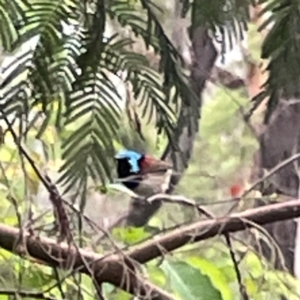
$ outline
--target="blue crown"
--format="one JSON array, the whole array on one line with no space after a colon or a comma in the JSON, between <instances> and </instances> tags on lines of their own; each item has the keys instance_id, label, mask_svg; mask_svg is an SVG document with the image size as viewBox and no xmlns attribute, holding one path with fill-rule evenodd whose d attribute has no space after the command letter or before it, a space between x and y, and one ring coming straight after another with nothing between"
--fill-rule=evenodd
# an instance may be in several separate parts
<instances>
[{"instance_id":1,"label":"blue crown","mask_svg":"<svg viewBox=\"0 0 300 300\"><path fill-rule=\"evenodd\" d=\"M137 152L130 150L120 150L115 156L116 159L122 159L127 158L129 162L131 165L131 171L133 172L137 172L141 169L140 168L138 164L139 159L141 159L143 155Z\"/></svg>"}]
</instances>

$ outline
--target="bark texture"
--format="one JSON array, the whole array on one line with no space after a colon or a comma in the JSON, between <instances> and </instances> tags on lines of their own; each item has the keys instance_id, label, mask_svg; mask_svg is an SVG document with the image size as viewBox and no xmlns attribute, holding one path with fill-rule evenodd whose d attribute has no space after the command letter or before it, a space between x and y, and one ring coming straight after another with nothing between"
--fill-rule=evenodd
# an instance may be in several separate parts
<instances>
[{"instance_id":1,"label":"bark texture","mask_svg":"<svg viewBox=\"0 0 300 300\"><path fill-rule=\"evenodd\" d=\"M282 101L278 106L260 138L260 164L261 169L271 169L284 160L299 152L300 138L299 140L300 124L300 103L292 104L287 101ZM289 220L276 224L271 224L265 228L271 235L278 244L281 251L284 257L285 265L282 265L279 258L275 262L277 268L282 270L287 268L290 273L294 275L294 255L296 231L296 222L293 220ZM296 160L293 164L289 164L271 177L268 183L262 186L261 190L264 195L268 195L275 193L281 195L282 200L287 201L288 197L298 197L299 187L298 167L300 160ZM267 259L271 259L269 245L262 243L262 250ZM259 206L263 205L260 201L255 204Z\"/></svg>"}]
</instances>

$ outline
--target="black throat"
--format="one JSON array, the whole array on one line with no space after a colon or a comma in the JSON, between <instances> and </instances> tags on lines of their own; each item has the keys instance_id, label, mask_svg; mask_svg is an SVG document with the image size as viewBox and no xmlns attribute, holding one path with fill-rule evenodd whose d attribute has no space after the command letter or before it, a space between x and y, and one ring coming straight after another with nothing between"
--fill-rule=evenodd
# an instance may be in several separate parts
<instances>
[{"instance_id":1,"label":"black throat","mask_svg":"<svg viewBox=\"0 0 300 300\"><path fill-rule=\"evenodd\" d=\"M127 159L125 158L123 159L118 159L117 162L117 170L118 178L122 179L133 175L137 175L140 173L136 172L132 172L131 170L131 166ZM142 179L140 176L136 176L134 179L122 182L126 187L132 190L134 190L139 184Z\"/></svg>"}]
</instances>

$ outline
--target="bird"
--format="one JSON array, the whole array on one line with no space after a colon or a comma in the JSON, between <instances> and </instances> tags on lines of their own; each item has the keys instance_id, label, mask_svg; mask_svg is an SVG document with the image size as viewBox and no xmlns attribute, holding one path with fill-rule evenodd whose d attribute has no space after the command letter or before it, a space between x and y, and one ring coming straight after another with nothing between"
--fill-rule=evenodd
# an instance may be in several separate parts
<instances>
[{"instance_id":1,"label":"bird","mask_svg":"<svg viewBox=\"0 0 300 300\"><path fill-rule=\"evenodd\" d=\"M169 187L172 174L172 165L166 162L149 155L140 153L136 151L124 149L118 152L115 156L117 164L117 169L118 181L122 183L127 188L140 197L144 198L148 198L153 195L160 193L165 193Z\"/></svg>"}]
</instances>

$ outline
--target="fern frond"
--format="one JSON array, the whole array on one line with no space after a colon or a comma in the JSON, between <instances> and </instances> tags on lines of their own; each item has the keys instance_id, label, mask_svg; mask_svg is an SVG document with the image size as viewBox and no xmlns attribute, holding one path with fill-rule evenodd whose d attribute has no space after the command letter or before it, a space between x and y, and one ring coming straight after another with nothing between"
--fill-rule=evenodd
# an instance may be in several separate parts
<instances>
[{"instance_id":1,"label":"fern frond","mask_svg":"<svg viewBox=\"0 0 300 300\"><path fill-rule=\"evenodd\" d=\"M104 60L105 65L108 66L110 61L114 61L114 65L111 65L110 71L115 74L118 70L122 70L127 75L125 81L131 83L133 93L135 100L142 108L142 113L141 117L145 119L149 123L155 120L158 131L167 134L167 136L171 136L174 129L174 125L176 122L176 113L168 104L165 100L165 95L162 86L163 80L160 74L150 68L148 60L143 55L118 48L114 45L107 44ZM160 119L162 115L164 119Z\"/></svg>"},{"instance_id":2,"label":"fern frond","mask_svg":"<svg viewBox=\"0 0 300 300\"><path fill-rule=\"evenodd\" d=\"M2 103L1 101L2 111L8 118L12 115L16 115L20 116L26 112L24 111L28 111L29 104L29 100L31 95L31 87L28 78L29 71L32 64L33 50L29 50L22 53L18 53L12 60L12 61L2 68L1 72L2 76L2 81L0 85ZM0 115L0 120L2 117Z\"/></svg>"},{"instance_id":3,"label":"fern frond","mask_svg":"<svg viewBox=\"0 0 300 300\"><path fill-rule=\"evenodd\" d=\"M27 0L22 0L18 1L12 0L2 0L0 7L0 37L1 45L5 51L10 52L15 51L19 46L18 40L20 35L19 31L21 27L25 22L25 17L24 10L29 6Z\"/></svg>"},{"instance_id":4,"label":"fern frond","mask_svg":"<svg viewBox=\"0 0 300 300\"><path fill-rule=\"evenodd\" d=\"M160 72L162 73L164 81L162 83L165 96L165 101L170 104L171 94L172 88L175 88L177 92L178 98L172 100L175 102L179 102L180 100L187 101L186 105L191 105L195 107L197 99L196 95L193 95L190 88L188 88L187 81L182 74L182 71L179 65L183 64L183 59L165 33L153 10L157 7L150 1L139 0L143 9L142 11L135 11L127 1L111 1L110 11L111 13L111 17L117 19L122 26L129 26L134 33L142 38L147 48L152 47L156 53L160 54ZM191 97L187 97L186 93L187 89L191 95Z\"/></svg>"},{"instance_id":5,"label":"fern frond","mask_svg":"<svg viewBox=\"0 0 300 300\"><path fill-rule=\"evenodd\" d=\"M22 0L20 6L14 14L11 3L9 10L3 9L5 1L0 3L0 12L7 12L3 22L10 23L8 29L0 29L0 38L4 40L7 48L14 49L29 41L35 40L35 44L24 58L16 57L7 70L7 74L1 86L6 112L27 115L36 106L43 111L43 123L37 135L38 139L51 121L62 129L64 165L60 168L62 174L60 181L68 190L76 185L86 184L88 179L106 181L111 178L111 158L114 151L114 142L118 137L121 116L120 101L124 101L124 95L119 95L119 90L110 79L110 74L126 73L125 81L131 85L135 101L141 108L141 117L154 124L158 132L164 134L172 141L181 106L188 106L194 113L198 113L197 97L190 88L184 73L183 60L165 33L156 15L160 9L150 1L139 0L135 2L116 0L98 0L91 3L83 3L77 0ZM134 42L130 39L118 37L116 33L110 37L106 35L107 17L110 17L140 37L146 47L153 49L160 56L160 65L159 72L152 69L146 57L130 50L128 46ZM74 26L72 34L66 33L64 29L65 25Z\"/></svg>"},{"instance_id":6,"label":"fern frond","mask_svg":"<svg viewBox=\"0 0 300 300\"><path fill-rule=\"evenodd\" d=\"M75 183L73 178L77 178L77 183L83 180L83 177L90 177L96 180L101 179L104 183L111 172L108 156L109 158L114 151L113 141L112 137L117 136L118 122L120 118L120 110L117 109L117 104L112 97L115 93L114 86L99 67L96 73L89 73L87 77L82 78L74 88L69 96L71 105L70 110L70 114L66 125L72 125L77 127L64 142L63 147L63 157L67 162L61 167L62 175L59 181L66 186L66 192Z\"/></svg>"},{"instance_id":7,"label":"fern frond","mask_svg":"<svg viewBox=\"0 0 300 300\"><path fill-rule=\"evenodd\" d=\"M29 78L35 88L32 96L37 103L43 103L43 110L46 110L47 103L53 99L62 88L57 78L63 79L54 71L63 67L58 67L58 65L69 65L69 55L59 55L64 49L64 45L70 38L63 33L63 23L68 24L72 19L75 20L79 15L75 8L76 8L76 1L60 1L40 0L38 1L34 1L30 7L26 12L27 20L27 26L23 26L23 33L26 34L37 35L38 41L33 59L33 64L34 66L30 73ZM56 58L60 56L60 61ZM61 61L63 56L65 61ZM66 81L68 81L69 77L66 77ZM56 65L53 71L54 64ZM72 51L76 53L77 51Z\"/></svg>"},{"instance_id":8,"label":"fern frond","mask_svg":"<svg viewBox=\"0 0 300 300\"><path fill-rule=\"evenodd\" d=\"M256 0L247 0L243 1L235 0L219 0L213 1L197 0L192 2L192 5L189 0L185 0L183 4L184 14L191 11L192 27L194 28L201 26L211 31L215 36L219 36L221 38L222 48L224 52L228 49L230 50L233 45L233 39L238 41L243 40L248 21L250 20L250 6L256 4Z\"/></svg>"},{"instance_id":9,"label":"fern frond","mask_svg":"<svg viewBox=\"0 0 300 300\"><path fill-rule=\"evenodd\" d=\"M273 1L262 1L266 4L265 9L262 13L271 13L264 23L260 28L260 30L266 29L266 26L273 24L271 29L268 33L263 43L262 50L262 58L270 59L267 68L269 72L269 77L264 86L265 91L269 98L266 117L265 121L268 121L278 102L281 97L288 99L298 97L299 93L300 71L299 67L300 63L300 42L299 38L300 30L300 8L298 2L282 0L277 1L271 0Z\"/></svg>"}]
</instances>

